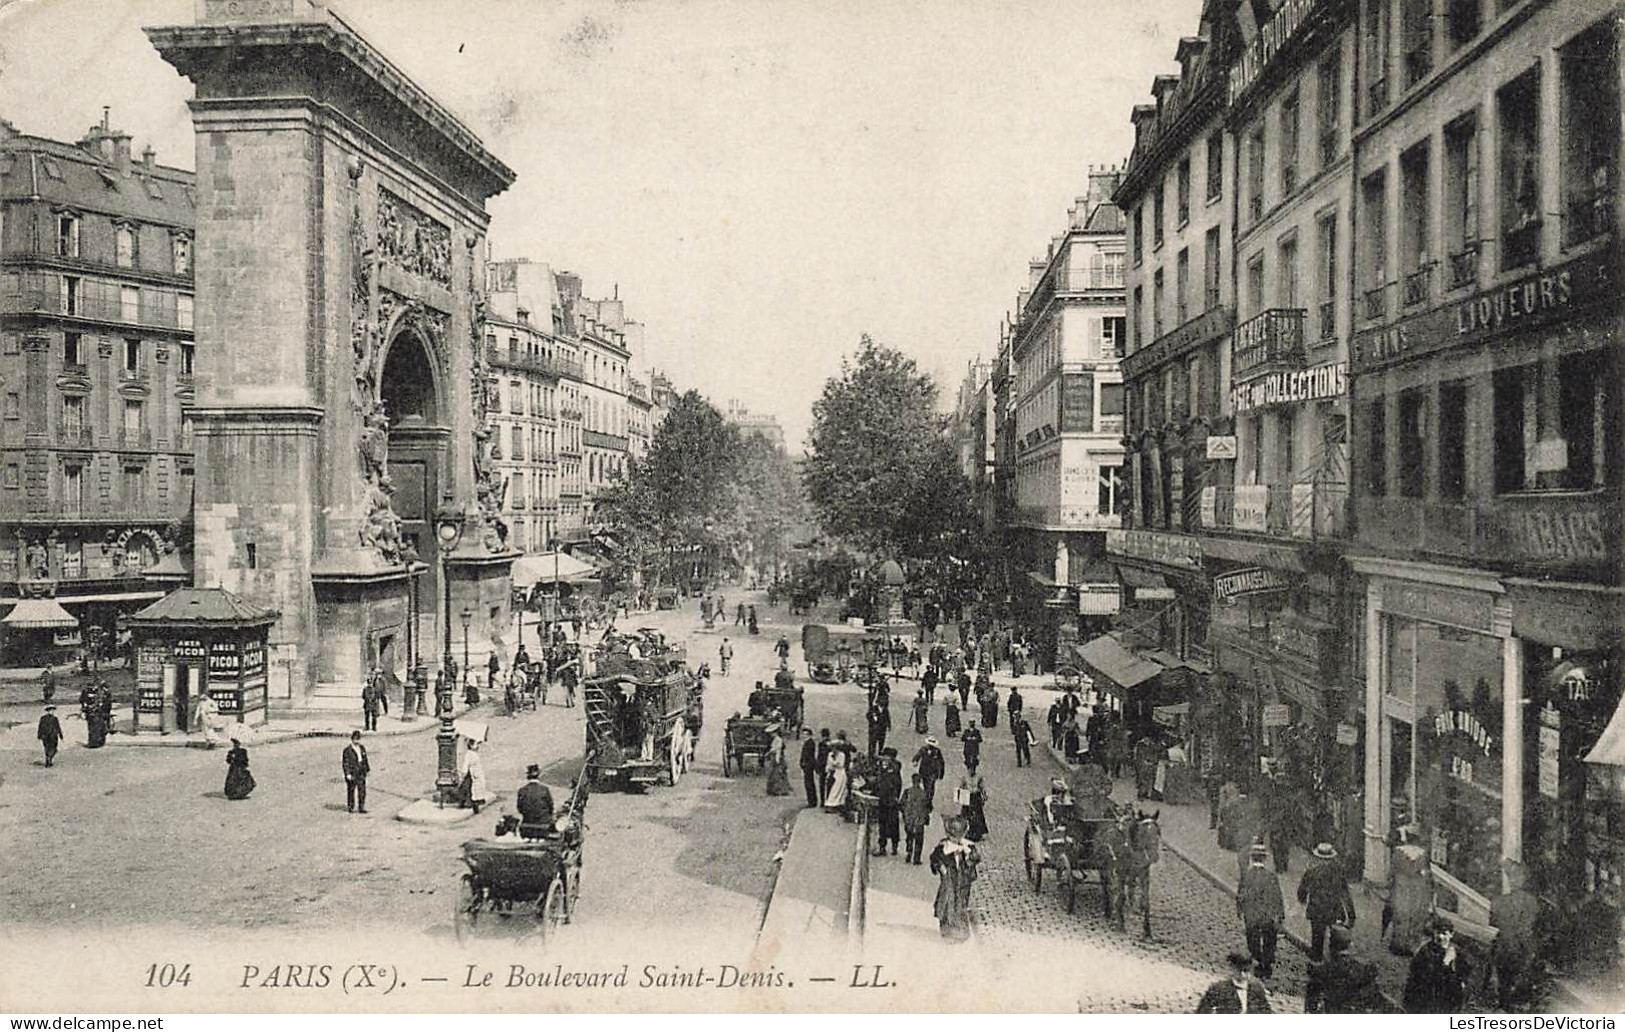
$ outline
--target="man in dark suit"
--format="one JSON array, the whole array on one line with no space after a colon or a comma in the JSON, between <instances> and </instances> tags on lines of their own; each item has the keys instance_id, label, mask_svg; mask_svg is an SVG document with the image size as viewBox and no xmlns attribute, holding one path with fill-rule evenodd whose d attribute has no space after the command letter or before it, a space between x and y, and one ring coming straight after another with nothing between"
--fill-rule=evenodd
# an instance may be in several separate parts
<instances>
[{"instance_id":1,"label":"man in dark suit","mask_svg":"<svg viewBox=\"0 0 1625 1032\"><path fill-rule=\"evenodd\" d=\"M1267 849L1256 844L1250 850L1250 864L1241 874L1236 897L1237 913L1243 919L1248 951L1255 962L1258 975L1266 979L1272 977L1279 929L1284 919L1284 903L1278 876L1266 866Z\"/></svg>"},{"instance_id":2,"label":"man in dark suit","mask_svg":"<svg viewBox=\"0 0 1625 1032\"><path fill-rule=\"evenodd\" d=\"M55 706L48 704L38 722L37 737L43 747L46 767L52 767L59 744L63 737L62 728L55 714Z\"/></svg>"},{"instance_id":3,"label":"man in dark suit","mask_svg":"<svg viewBox=\"0 0 1625 1032\"><path fill-rule=\"evenodd\" d=\"M363 691L364 730L377 731L380 710L387 712L388 708L387 697L384 690L382 673L375 667L369 672Z\"/></svg>"},{"instance_id":4,"label":"man in dark suit","mask_svg":"<svg viewBox=\"0 0 1625 1032\"><path fill-rule=\"evenodd\" d=\"M1200 1014L1272 1014L1266 990L1262 983L1247 974L1252 959L1246 952L1231 952L1227 959L1231 968L1230 976L1214 983L1205 991L1198 1004L1195 1013Z\"/></svg>"},{"instance_id":5,"label":"man in dark suit","mask_svg":"<svg viewBox=\"0 0 1625 1032\"><path fill-rule=\"evenodd\" d=\"M802 739L800 758L800 767L803 773L804 785L808 808L815 808L821 805L819 767L818 760L819 750L811 729L804 726L801 731Z\"/></svg>"},{"instance_id":6,"label":"man in dark suit","mask_svg":"<svg viewBox=\"0 0 1625 1032\"><path fill-rule=\"evenodd\" d=\"M1305 905L1307 919L1311 926L1310 960L1319 963L1324 959L1324 946L1329 929L1336 924L1352 928L1356 917L1354 904L1341 866L1337 861L1337 852L1331 844L1322 842L1313 851L1315 861L1303 875L1298 886L1297 899Z\"/></svg>"},{"instance_id":7,"label":"man in dark suit","mask_svg":"<svg viewBox=\"0 0 1625 1032\"><path fill-rule=\"evenodd\" d=\"M370 765L365 747L361 743L361 731L353 731L350 743L345 749L342 758L342 767L346 783L347 801L347 810L353 812L366 813L366 786Z\"/></svg>"},{"instance_id":8,"label":"man in dark suit","mask_svg":"<svg viewBox=\"0 0 1625 1032\"><path fill-rule=\"evenodd\" d=\"M544 838L552 833L554 826L554 803L550 790L540 782L540 765L529 764L526 773L526 782L518 791L516 800L521 820L519 831L523 838Z\"/></svg>"}]
</instances>

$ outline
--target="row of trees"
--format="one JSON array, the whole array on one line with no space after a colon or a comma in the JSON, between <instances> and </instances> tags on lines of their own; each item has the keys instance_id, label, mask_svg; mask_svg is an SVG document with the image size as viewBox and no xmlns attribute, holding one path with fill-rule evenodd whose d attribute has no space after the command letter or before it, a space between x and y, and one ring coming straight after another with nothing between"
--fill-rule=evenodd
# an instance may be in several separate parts
<instances>
[{"instance_id":1,"label":"row of trees","mask_svg":"<svg viewBox=\"0 0 1625 1032\"><path fill-rule=\"evenodd\" d=\"M876 559L894 558L936 590L938 600L951 605L978 591L983 574L1001 568L993 553L998 544L981 529L976 489L959 468L956 449L947 432L949 418L938 411L939 387L911 358L864 335L855 356L843 362L841 374L829 380L813 409L813 423L802 474L807 496L825 533Z\"/></svg>"},{"instance_id":2,"label":"row of trees","mask_svg":"<svg viewBox=\"0 0 1625 1032\"><path fill-rule=\"evenodd\" d=\"M623 544L628 562L644 570L646 587L686 586L691 577L706 579L725 569L738 569L752 563L760 571L784 559L792 532L804 522L804 501L794 464L781 452L760 436L742 434L696 391L691 390L678 399L654 435L647 457L633 462L619 482L597 498L596 516Z\"/></svg>"}]
</instances>

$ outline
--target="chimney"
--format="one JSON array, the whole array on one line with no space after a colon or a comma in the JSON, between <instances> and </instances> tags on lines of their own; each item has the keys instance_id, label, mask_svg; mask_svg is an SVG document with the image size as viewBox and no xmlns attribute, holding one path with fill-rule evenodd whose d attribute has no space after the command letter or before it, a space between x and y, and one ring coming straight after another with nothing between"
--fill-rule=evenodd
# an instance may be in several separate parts
<instances>
[{"instance_id":1,"label":"chimney","mask_svg":"<svg viewBox=\"0 0 1625 1032\"><path fill-rule=\"evenodd\" d=\"M18 135L15 125L7 119L0 117L0 143L3 143Z\"/></svg>"},{"instance_id":2,"label":"chimney","mask_svg":"<svg viewBox=\"0 0 1625 1032\"><path fill-rule=\"evenodd\" d=\"M1035 289L1042 277L1049 262L1037 259L1034 259L1029 261L1029 272L1030 276L1029 280L1028 293Z\"/></svg>"},{"instance_id":3,"label":"chimney","mask_svg":"<svg viewBox=\"0 0 1625 1032\"><path fill-rule=\"evenodd\" d=\"M1121 182L1122 174L1119 168L1109 165L1103 165L1091 169L1088 179L1088 193L1083 205L1090 211L1101 204L1110 203Z\"/></svg>"},{"instance_id":4,"label":"chimney","mask_svg":"<svg viewBox=\"0 0 1625 1032\"><path fill-rule=\"evenodd\" d=\"M155 151L150 144L143 148L141 156L143 166L149 171L153 169L155 164Z\"/></svg>"}]
</instances>

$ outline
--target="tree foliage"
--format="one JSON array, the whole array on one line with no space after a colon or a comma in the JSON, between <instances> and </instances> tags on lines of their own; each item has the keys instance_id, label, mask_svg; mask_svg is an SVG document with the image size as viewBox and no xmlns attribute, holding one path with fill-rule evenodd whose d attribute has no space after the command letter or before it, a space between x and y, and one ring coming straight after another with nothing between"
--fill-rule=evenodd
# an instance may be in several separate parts
<instances>
[{"instance_id":1,"label":"tree foliage","mask_svg":"<svg viewBox=\"0 0 1625 1032\"><path fill-rule=\"evenodd\" d=\"M966 530L975 526L975 514L969 486L959 469L953 446L945 436L946 418L936 411L938 389L930 376L920 371L913 359L864 335L856 357L843 362L841 375L826 382L822 395L813 405L813 422L803 477L808 497L824 530L872 554L935 561L963 547Z\"/></svg>"}]
</instances>

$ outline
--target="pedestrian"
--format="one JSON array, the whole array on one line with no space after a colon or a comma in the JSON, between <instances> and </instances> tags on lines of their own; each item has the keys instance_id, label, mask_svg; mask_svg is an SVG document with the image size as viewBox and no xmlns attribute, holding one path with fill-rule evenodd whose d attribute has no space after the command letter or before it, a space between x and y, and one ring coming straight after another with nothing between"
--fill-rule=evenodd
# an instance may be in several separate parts
<instances>
[{"instance_id":1,"label":"pedestrian","mask_svg":"<svg viewBox=\"0 0 1625 1032\"><path fill-rule=\"evenodd\" d=\"M1491 905L1490 924L1498 930L1492 946L1491 957L1495 972L1500 1010L1511 1012L1526 1002L1538 961L1540 943L1536 928L1540 915L1540 902L1527 888L1527 868L1517 861L1505 861L1506 888Z\"/></svg>"},{"instance_id":2,"label":"pedestrian","mask_svg":"<svg viewBox=\"0 0 1625 1032\"><path fill-rule=\"evenodd\" d=\"M1066 717L1062 730L1062 750L1068 764L1076 764L1081 761L1083 741L1075 714L1071 714Z\"/></svg>"},{"instance_id":3,"label":"pedestrian","mask_svg":"<svg viewBox=\"0 0 1625 1032\"><path fill-rule=\"evenodd\" d=\"M1128 760L1129 752L1127 728L1120 715L1115 713L1111 716L1106 737L1106 757L1109 776L1114 780L1120 777L1123 766Z\"/></svg>"},{"instance_id":4,"label":"pedestrian","mask_svg":"<svg viewBox=\"0 0 1625 1032\"><path fill-rule=\"evenodd\" d=\"M1037 741L1024 714L1018 712L1011 715L1011 731L1015 746L1016 764L1018 768L1032 765L1031 747Z\"/></svg>"},{"instance_id":5,"label":"pedestrian","mask_svg":"<svg viewBox=\"0 0 1625 1032\"><path fill-rule=\"evenodd\" d=\"M915 766L921 777L929 799L934 809L934 798L935 786L946 773L945 759L938 745L936 738L928 735L923 746L917 752L914 758Z\"/></svg>"},{"instance_id":6,"label":"pedestrian","mask_svg":"<svg viewBox=\"0 0 1625 1032\"><path fill-rule=\"evenodd\" d=\"M786 665L790 651L790 645L786 636L781 635L775 645L775 651L779 659L781 666Z\"/></svg>"},{"instance_id":7,"label":"pedestrian","mask_svg":"<svg viewBox=\"0 0 1625 1032\"><path fill-rule=\"evenodd\" d=\"M1155 792L1155 779L1158 765L1165 755L1165 750L1156 732L1148 731L1139 738L1134 747L1134 775L1137 800L1151 799Z\"/></svg>"},{"instance_id":8,"label":"pedestrian","mask_svg":"<svg viewBox=\"0 0 1625 1032\"><path fill-rule=\"evenodd\" d=\"M819 805L821 806L828 793L829 785L829 770L828 757L833 745L831 738L831 731L827 728L821 728L815 754L816 765L819 781Z\"/></svg>"},{"instance_id":9,"label":"pedestrian","mask_svg":"<svg viewBox=\"0 0 1625 1032\"><path fill-rule=\"evenodd\" d=\"M1021 714L1023 710L1024 702L1018 688L1012 687L1007 700L1006 707L1011 719Z\"/></svg>"},{"instance_id":10,"label":"pedestrian","mask_svg":"<svg viewBox=\"0 0 1625 1032\"><path fill-rule=\"evenodd\" d=\"M746 605L742 602L737 604L735 626L743 626L746 621Z\"/></svg>"},{"instance_id":11,"label":"pedestrian","mask_svg":"<svg viewBox=\"0 0 1625 1032\"><path fill-rule=\"evenodd\" d=\"M873 757L879 755L884 748L891 724L889 708L889 692L877 691L868 709L866 716L868 731L868 756Z\"/></svg>"},{"instance_id":12,"label":"pedestrian","mask_svg":"<svg viewBox=\"0 0 1625 1032\"><path fill-rule=\"evenodd\" d=\"M896 856L900 837L899 830L901 799L903 790L896 748L887 747L882 751L878 771L874 780L874 789L878 802L879 843L874 852L875 856L884 856L889 842L891 855Z\"/></svg>"},{"instance_id":13,"label":"pedestrian","mask_svg":"<svg viewBox=\"0 0 1625 1032\"><path fill-rule=\"evenodd\" d=\"M462 765L462 795L476 815L492 799L483 765L483 759L480 752L480 744L477 739L467 738L465 744Z\"/></svg>"},{"instance_id":14,"label":"pedestrian","mask_svg":"<svg viewBox=\"0 0 1625 1032\"><path fill-rule=\"evenodd\" d=\"M972 685L972 680L967 670L962 668L957 675L956 684L961 709L968 709L969 697Z\"/></svg>"},{"instance_id":15,"label":"pedestrian","mask_svg":"<svg viewBox=\"0 0 1625 1032\"><path fill-rule=\"evenodd\" d=\"M1279 877L1265 865L1267 849L1255 844L1250 850L1250 864L1242 873L1237 889L1236 900L1237 913L1243 922L1248 952L1255 963L1258 976L1267 979L1272 977L1279 931L1285 916L1284 904Z\"/></svg>"},{"instance_id":16,"label":"pedestrian","mask_svg":"<svg viewBox=\"0 0 1625 1032\"><path fill-rule=\"evenodd\" d=\"M1305 995L1305 1014L1359 1014L1382 1013L1386 1007L1376 984L1377 970L1374 964L1358 961L1348 955L1353 933L1341 926L1334 926L1330 931L1328 940L1329 958L1323 963L1310 966Z\"/></svg>"},{"instance_id":17,"label":"pedestrian","mask_svg":"<svg viewBox=\"0 0 1625 1032\"><path fill-rule=\"evenodd\" d=\"M756 611L754 605L749 605L747 608L747 630L749 634L754 635L759 634L759 625ZM786 645L786 656L788 653L788 646Z\"/></svg>"},{"instance_id":18,"label":"pedestrian","mask_svg":"<svg viewBox=\"0 0 1625 1032\"><path fill-rule=\"evenodd\" d=\"M701 612L702 620L707 627L713 626L713 608L711 596L707 595L702 599L701 608Z\"/></svg>"},{"instance_id":19,"label":"pedestrian","mask_svg":"<svg viewBox=\"0 0 1625 1032\"><path fill-rule=\"evenodd\" d=\"M827 760L828 786L824 802L824 808L826 812L844 813L848 801L849 779L849 755L845 731L837 732L836 740L830 748Z\"/></svg>"},{"instance_id":20,"label":"pedestrian","mask_svg":"<svg viewBox=\"0 0 1625 1032\"><path fill-rule=\"evenodd\" d=\"M1055 699L1049 708L1046 720L1049 729L1052 748L1059 750L1062 746L1062 739L1064 720L1062 714L1061 700Z\"/></svg>"},{"instance_id":21,"label":"pedestrian","mask_svg":"<svg viewBox=\"0 0 1625 1032\"><path fill-rule=\"evenodd\" d=\"M1300 824L1301 803L1281 775L1269 779L1269 801L1265 810L1265 817L1275 869L1278 874L1286 874L1289 868L1289 855L1298 838L1297 830ZM1329 841L1329 836L1314 841Z\"/></svg>"},{"instance_id":22,"label":"pedestrian","mask_svg":"<svg viewBox=\"0 0 1625 1032\"><path fill-rule=\"evenodd\" d=\"M1330 843L1322 842L1313 851L1314 862L1302 876L1297 891L1298 901L1304 904L1306 914L1311 926L1311 960L1318 962L1324 960L1324 945L1328 929L1337 923L1352 928L1356 917L1354 904L1334 847Z\"/></svg>"},{"instance_id":23,"label":"pedestrian","mask_svg":"<svg viewBox=\"0 0 1625 1032\"><path fill-rule=\"evenodd\" d=\"M928 733L928 718L930 703L926 692L922 689L918 693L912 704L913 721L916 733L922 735Z\"/></svg>"},{"instance_id":24,"label":"pedestrian","mask_svg":"<svg viewBox=\"0 0 1625 1032\"><path fill-rule=\"evenodd\" d=\"M224 797L229 800L245 800L257 785L249 769L249 754L237 738L231 738L231 747L226 758L228 769L224 786Z\"/></svg>"},{"instance_id":25,"label":"pedestrian","mask_svg":"<svg viewBox=\"0 0 1625 1032\"><path fill-rule=\"evenodd\" d=\"M819 769L817 763L818 747L810 727L802 727L801 732L802 739L800 757L800 767L803 773L804 786L808 809L821 805Z\"/></svg>"},{"instance_id":26,"label":"pedestrian","mask_svg":"<svg viewBox=\"0 0 1625 1032\"><path fill-rule=\"evenodd\" d=\"M988 835L988 827L985 815L986 791L982 779L972 771L968 771L963 777L955 793L955 800L961 806L960 815L968 821L968 836L972 842L979 842Z\"/></svg>"},{"instance_id":27,"label":"pedestrian","mask_svg":"<svg viewBox=\"0 0 1625 1032\"><path fill-rule=\"evenodd\" d=\"M725 636L719 648L719 666L721 675L726 677L729 673L734 651L729 638Z\"/></svg>"},{"instance_id":28,"label":"pedestrian","mask_svg":"<svg viewBox=\"0 0 1625 1032\"><path fill-rule=\"evenodd\" d=\"M969 901L972 886L976 878L980 859L977 849L966 837L969 831L969 823L964 817L955 815L945 819L946 836L935 848L930 858L931 872L939 876L939 885L934 904L934 911L942 937L951 942L964 942L970 937Z\"/></svg>"},{"instance_id":29,"label":"pedestrian","mask_svg":"<svg viewBox=\"0 0 1625 1032\"><path fill-rule=\"evenodd\" d=\"M961 729L960 708L956 703L954 694L948 694L945 700L945 732L949 738L958 738Z\"/></svg>"},{"instance_id":30,"label":"pedestrian","mask_svg":"<svg viewBox=\"0 0 1625 1032\"><path fill-rule=\"evenodd\" d=\"M932 810L931 799L918 772L911 775L911 785L904 790L901 799L901 809L905 839L906 862L916 866L922 863L923 842L925 831L929 823Z\"/></svg>"},{"instance_id":31,"label":"pedestrian","mask_svg":"<svg viewBox=\"0 0 1625 1032\"><path fill-rule=\"evenodd\" d=\"M1229 976L1210 985L1199 1001L1195 1013L1200 1014L1273 1014L1264 984L1249 976L1248 971L1251 966L1251 958L1246 952L1232 951L1227 958L1231 971Z\"/></svg>"},{"instance_id":32,"label":"pedestrian","mask_svg":"<svg viewBox=\"0 0 1625 1032\"><path fill-rule=\"evenodd\" d=\"M979 764L980 751L983 740L983 736L975 720L971 720L961 737L965 765L969 774L974 775Z\"/></svg>"},{"instance_id":33,"label":"pedestrian","mask_svg":"<svg viewBox=\"0 0 1625 1032\"><path fill-rule=\"evenodd\" d=\"M1467 966L1464 958L1460 956L1453 942L1454 926L1446 917L1435 917L1431 926L1432 938L1417 949L1411 960L1403 996L1403 1005L1407 1013L1455 1013L1462 1009L1466 994Z\"/></svg>"},{"instance_id":34,"label":"pedestrian","mask_svg":"<svg viewBox=\"0 0 1625 1032\"><path fill-rule=\"evenodd\" d=\"M51 666L47 664L43 669L39 679L41 684L42 698L43 703L48 705L53 702L56 689L56 678Z\"/></svg>"},{"instance_id":35,"label":"pedestrian","mask_svg":"<svg viewBox=\"0 0 1625 1032\"><path fill-rule=\"evenodd\" d=\"M764 757L764 764L766 768L765 788L767 796L780 796L789 795L791 791L787 773L786 746L780 725L774 723L766 730L772 735L767 753Z\"/></svg>"},{"instance_id":36,"label":"pedestrian","mask_svg":"<svg viewBox=\"0 0 1625 1032\"><path fill-rule=\"evenodd\" d=\"M364 717L364 731L377 731L380 709L387 714L388 704L387 697L382 683L383 677L375 666L369 673L362 694Z\"/></svg>"},{"instance_id":37,"label":"pedestrian","mask_svg":"<svg viewBox=\"0 0 1625 1032\"><path fill-rule=\"evenodd\" d=\"M933 704L935 690L939 680L938 668L933 664L927 666L922 675L921 683L922 691L928 705Z\"/></svg>"},{"instance_id":38,"label":"pedestrian","mask_svg":"<svg viewBox=\"0 0 1625 1032\"><path fill-rule=\"evenodd\" d=\"M350 744L344 750L342 758L342 768L346 784L347 811L365 814L367 779L370 772L370 765L366 750L362 744L360 731L352 731Z\"/></svg>"},{"instance_id":39,"label":"pedestrian","mask_svg":"<svg viewBox=\"0 0 1625 1032\"><path fill-rule=\"evenodd\" d=\"M494 649L489 656L487 664L487 688L493 693L495 692L501 668L500 658Z\"/></svg>"},{"instance_id":40,"label":"pedestrian","mask_svg":"<svg viewBox=\"0 0 1625 1032\"><path fill-rule=\"evenodd\" d=\"M37 738L44 748L44 766L51 768L54 764L54 758L58 751L59 745L64 736L60 723L55 714L56 706L47 704L37 726Z\"/></svg>"}]
</instances>

